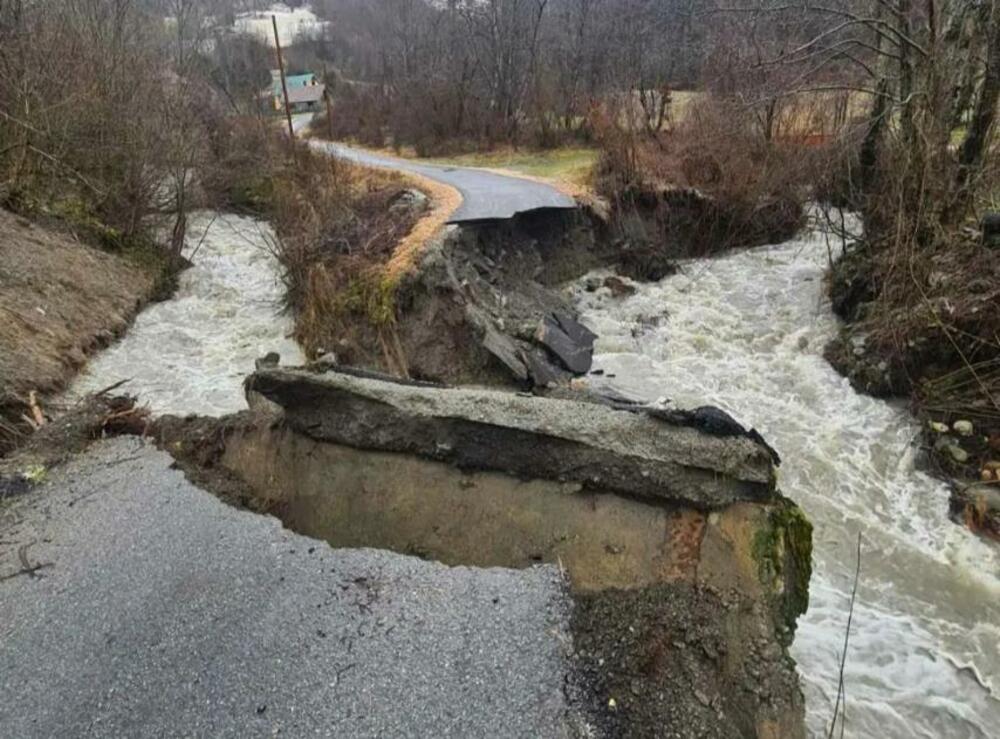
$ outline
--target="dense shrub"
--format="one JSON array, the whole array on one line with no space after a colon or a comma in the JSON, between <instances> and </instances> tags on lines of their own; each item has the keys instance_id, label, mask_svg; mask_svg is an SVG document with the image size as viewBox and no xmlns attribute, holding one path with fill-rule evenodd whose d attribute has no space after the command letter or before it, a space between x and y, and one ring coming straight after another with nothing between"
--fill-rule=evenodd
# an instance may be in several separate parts
<instances>
[{"instance_id":1,"label":"dense shrub","mask_svg":"<svg viewBox=\"0 0 1000 739\"><path fill-rule=\"evenodd\" d=\"M723 102L710 98L693 106L683 120L660 132L637 131L621 123L621 114L601 107L592 113L592 124L603 150L596 173L596 188L623 213L635 212L654 219L662 233L649 235L654 240L665 235L664 247L675 251L675 256L707 253L737 246L774 242L790 237L803 223L803 202L808 198L809 186L824 152L798 140L767 141Z\"/></svg>"},{"instance_id":2,"label":"dense shrub","mask_svg":"<svg viewBox=\"0 0 1000 739\"><path fill-rule=\"evenodd\" d=\"M277 235L272 247L282 266L288 306L296 316L297 338L310 355L333 349L339 339L355 339L355 345L373 345L395 323L394 281L385 269L398 244L410 230L420 214L413 209L396 206L408 184L395 174L361 168L317 152L300 143L292 153L286 139L265 121L244 118L217 131L212 144L219 163L206 183L215 202L268 217ZM358 332L371 334L358 338Z\"/></svg>"}]
</instances>

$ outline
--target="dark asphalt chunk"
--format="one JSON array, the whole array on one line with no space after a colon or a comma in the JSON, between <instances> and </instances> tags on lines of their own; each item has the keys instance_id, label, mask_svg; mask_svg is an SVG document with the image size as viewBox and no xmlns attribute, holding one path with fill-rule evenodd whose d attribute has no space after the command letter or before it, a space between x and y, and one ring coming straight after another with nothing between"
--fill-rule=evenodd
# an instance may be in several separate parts
<instances>
[{"instance_id":1,"label":"dark asphalt chunk","mask_svg":"<svg viewBox=\"0 0 1000 739\"><path fill-rule=\"evenodd\" d=\"M582 334L574 329L570 323L570 329L575 335L567 333L559 321L552 317L545 316L538 327L535 336L536 341L546 348L564 367L575 374L580 375L586 374L592 367L594 335L587 330L587 335Z\"/></svg>"},{"instance_id":2,"label":"dark asphalt chunk","mask_svg":"<svg viewBox=\"0 0 1000 739\"><path fill-rule=\"evenodd\" d=\"M702 406L691 410L665 410L645 407L640 410L651 416L672 423L691 426L712 435L722 437L745 437L761 446L767 451L776 467L781 465L781 460L779 455L753 427L748 431L728 413L714 406Z\"/></svg>"}]
</instances>

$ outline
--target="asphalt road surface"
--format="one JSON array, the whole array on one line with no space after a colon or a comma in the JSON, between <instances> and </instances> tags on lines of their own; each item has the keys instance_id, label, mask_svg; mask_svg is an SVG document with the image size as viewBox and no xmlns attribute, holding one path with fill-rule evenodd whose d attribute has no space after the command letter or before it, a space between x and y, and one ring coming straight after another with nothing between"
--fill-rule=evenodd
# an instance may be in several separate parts
<instances>
[{"instance_id":1,"label":"asphalt road surface","mask_svg":"<svg viewBox=\"0 0 1000 739\"><path fill-rule=\"evenodd\" d=\"M549 185L531 180L499 174L482 169L429 164L377 154L336 143L311 139L310 145L331 154L367 166L389 169L417 174L455 188L462 195L462 202L449 219L449 223L457 223L509 219L520 213L544 209L572 209L576 207L575 200Z\"/></svg>"},{"instance_id":2,"label":"asphalt road surface","mask_svg":"<svg viewBox=\"0 0 1000 739\"><path fill-rule=\"evenodd\" d=\"M163 453L134 438L102 442L55 472L41 487L0 508L0 672L0 737L326 736L347 737L566 737L578 721L565 698L570 603L563 578L553 566L522 570L454 568L375 550L339 550L284 530L276 519L234 509L189 483ZM8 575L40 566L31 574Z\"/></svg>"}]
</instances>

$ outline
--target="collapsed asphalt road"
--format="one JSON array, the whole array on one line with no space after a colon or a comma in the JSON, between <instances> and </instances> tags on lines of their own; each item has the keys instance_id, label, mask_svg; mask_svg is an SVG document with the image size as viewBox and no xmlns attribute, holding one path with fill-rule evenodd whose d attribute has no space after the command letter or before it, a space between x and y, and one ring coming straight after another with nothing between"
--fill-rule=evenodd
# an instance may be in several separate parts
<instances>
[{"instance_id":1,"label":"collapsed asphalt road","mask_svg":"<svg viewBox=\"0 0 1000 739\"><path fill-rule=\"evenodd\" d=\"M89 736L428 736L557 737L571 735L578 722L562 691L567 681L570 603L562 575L551 565L522 570L453 568L376 550L332 550L327 544L288 532L276 519L234 509L189 483L171 464L171 457L132 437L103 442L52 473L43 486L0 511L0 727L0 733L10 737Z\"/></svg>"},{"instance_id":2,"label":"collapsed asphalt road","mask_svg":"<svg viewBox=\"0 0 1000 739\"><path fill-rule=\"evenodd\" d=\"M415 173L459 190L463 202L450 217L449 223L458 223L509 219L520 213L545 209L573 209L577 207L573 199L551 186L537 181L504 175L482 169L428 164L377 154L328 141L310 140L310 145L329 154L366 166Z\"/></svg>"}]
</instances>

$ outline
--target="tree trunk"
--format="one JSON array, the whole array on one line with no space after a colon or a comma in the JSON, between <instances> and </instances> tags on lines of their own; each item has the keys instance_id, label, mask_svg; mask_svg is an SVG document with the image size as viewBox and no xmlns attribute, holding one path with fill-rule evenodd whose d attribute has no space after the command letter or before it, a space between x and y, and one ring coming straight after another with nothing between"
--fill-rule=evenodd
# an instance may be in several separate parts
<instances>
[{"instance_id":1,"label":"tree trunk","mask_svg":"<svg viewBox=\"0 0 1000 739\"><path fill-rule=\"evenodd\" d=\"M952 224L964 217L972 203L974 194L974 180L982 166L986 152L990 144L991 134L996 118L998 101L1000 97L1000 12L994 10L989 20L987 60L985 72L978 99L969 127L958 153L958 169L952 201L943 216L943 220Z\"/></svg>"}]
</instances>

